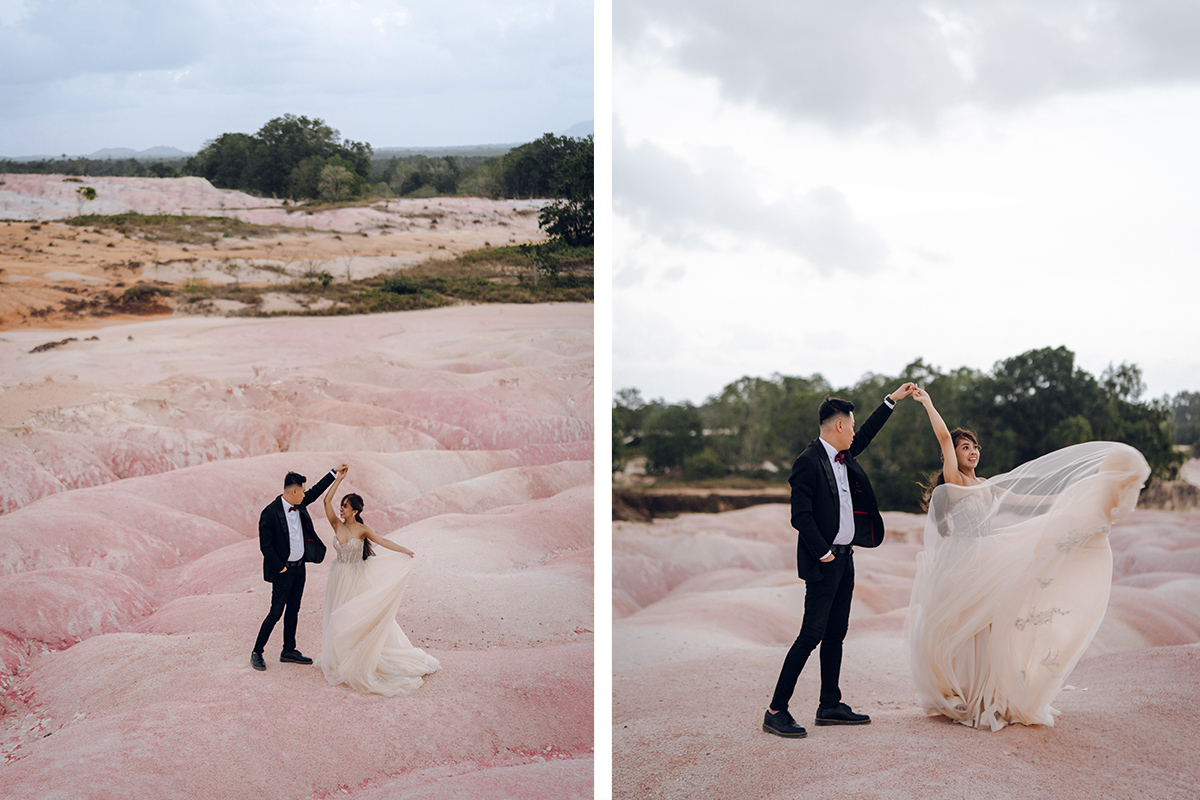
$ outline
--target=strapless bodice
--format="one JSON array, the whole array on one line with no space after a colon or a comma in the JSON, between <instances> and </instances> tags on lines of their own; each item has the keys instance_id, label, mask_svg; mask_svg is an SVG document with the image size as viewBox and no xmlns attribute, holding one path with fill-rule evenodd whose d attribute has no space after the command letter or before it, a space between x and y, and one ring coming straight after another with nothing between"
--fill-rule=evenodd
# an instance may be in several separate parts
<instances>
[{"instance_id":1,"label":"strapless bodice","mask_svg":"<svg viewBox=\"0 0 1200 800\"><path fill-rule=\"evenodd\" d=\"M349 564L362 563L363 539L359 538L352 539L344 544L340 543L335 537L334 543L334 547L337 553L337 563Z\"/></svg>"}]
</instances>

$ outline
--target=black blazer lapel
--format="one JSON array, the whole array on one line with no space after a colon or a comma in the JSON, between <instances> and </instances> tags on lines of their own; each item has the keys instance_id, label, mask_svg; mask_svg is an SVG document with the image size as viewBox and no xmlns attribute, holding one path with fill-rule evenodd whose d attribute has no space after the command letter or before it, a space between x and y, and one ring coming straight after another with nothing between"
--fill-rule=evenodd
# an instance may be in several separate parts
<instances>
[{"instance_id":1,"label":"black blazer lapel","mask_svg":"<svg viewBox=\"0 0 1200 800\"><path fill-rule=\"evenodd\" d=\"M817 457L823 469L830 495L836 501L840 503L838 499L838 493L836 480L831 463L823 446L818 439L816 445Z\"/></svg>"}]
</instances>

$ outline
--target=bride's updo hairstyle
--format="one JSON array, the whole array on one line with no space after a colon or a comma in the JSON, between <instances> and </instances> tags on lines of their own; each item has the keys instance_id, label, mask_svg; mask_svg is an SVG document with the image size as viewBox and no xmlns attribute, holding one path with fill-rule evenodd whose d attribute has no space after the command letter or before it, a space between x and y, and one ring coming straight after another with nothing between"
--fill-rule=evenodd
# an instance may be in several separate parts
<instances>
[{"instance_id":1,"label":"bride's updo hairstyle","mask_svg":"<svg viewBox=\"0 0 1200 800\"><path fill-rule=\"evenodd\" d=\"M343 502L348 503L355 513L355 520L361 524L365 524L362 519L361 513L365 506L362 497L351 492L343 497ZM364 537L363 542L363 559L364 561L371 556L373 552L370 540Z\"/></svg>"},{"instance_id":2,"label":"bride's updo hairstyle","mask_svg":"<svg viewBox=\"0 0 1200 800\"><path fill-rule=\"evenodd\" d=\"M924 491L921 507L923 511L928 511L928 503L933 491L936 487L945 483L944 470L939 468L936 472L932 473L925 483L920 484ZM950 432L953 448L956 450L963 440L969 441L977 446L981 446L975 433L966 429L956 428Z\"/></svg>"}]
</instances>

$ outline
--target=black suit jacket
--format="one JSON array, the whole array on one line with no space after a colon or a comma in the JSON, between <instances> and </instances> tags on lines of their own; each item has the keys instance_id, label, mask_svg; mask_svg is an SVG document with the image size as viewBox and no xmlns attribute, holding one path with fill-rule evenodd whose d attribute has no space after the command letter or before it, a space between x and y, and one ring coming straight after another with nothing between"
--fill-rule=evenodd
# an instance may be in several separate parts
<instances>
[{"instance_id":1,"label":"black suit jacket","mask_svg":"<svg viewBox=\"0 0 1200 800\"><path fill-rule=\"evenodd\" d=\"M821 580L820 559L828 553L839 528L840 506L835 478L827 453L819 439L814 439L794 462L789 481L791 488L791 523L798 533L797 556L798 577L806 581ZM867 475L854 457L866 448L891 415L891 410L886 403L882 403L857 430L846 459L854 516L854 546L877 547L884 538L883 522Z\"/></svg>"},{"instance_id":2,"label":"black suit jacket","mask_svg":"<svg viewBox=\"0 0 1200 800\"><path fill-rule=\"evenodd\" d=\"M288 563L290 551L290 543L284 505L279 495L261 511L259 522L259 538L264 560L263 569L264 581L273 582ZM327 547L316 534L307 506L322 495L334 480L333 473L327 472L322 479L306 492L298 510L300 518L304 542L304 560L315 563L323 561Z\"/></svg>"}]
</instances>

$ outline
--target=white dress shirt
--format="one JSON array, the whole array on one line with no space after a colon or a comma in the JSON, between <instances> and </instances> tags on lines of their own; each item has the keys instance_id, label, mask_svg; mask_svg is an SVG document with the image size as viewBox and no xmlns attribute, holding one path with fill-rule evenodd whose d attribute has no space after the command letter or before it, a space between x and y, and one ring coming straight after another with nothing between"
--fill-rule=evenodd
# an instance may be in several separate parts
<instances>
[{"instance_id":1,"label":"white dress shirt","mask_svg":"<svg viewBox=\"0 0 1200 800\"><path fill-rule=\"evenodd\" d=\"M853 510L846 464L835 461L838 452L832 445L822 438L821 440L831 464L838 492L839 504L839 525L837 534L834 539L833 544L840 545L848 545L852 542L854 531Z\"/></svg>"},{"instance_id":2,"label":"white dress shirt","mask_svg":"<svg viewBox=\"0 0 1200 800\"><path fill-rule=\"evenodd\" d=\"M290 548L288 561L297 561L303 558L304 552L303 535L299 509L294 512L290 510L293 505L281 497L288 528Z\"/></svg>"}]
</instances>

